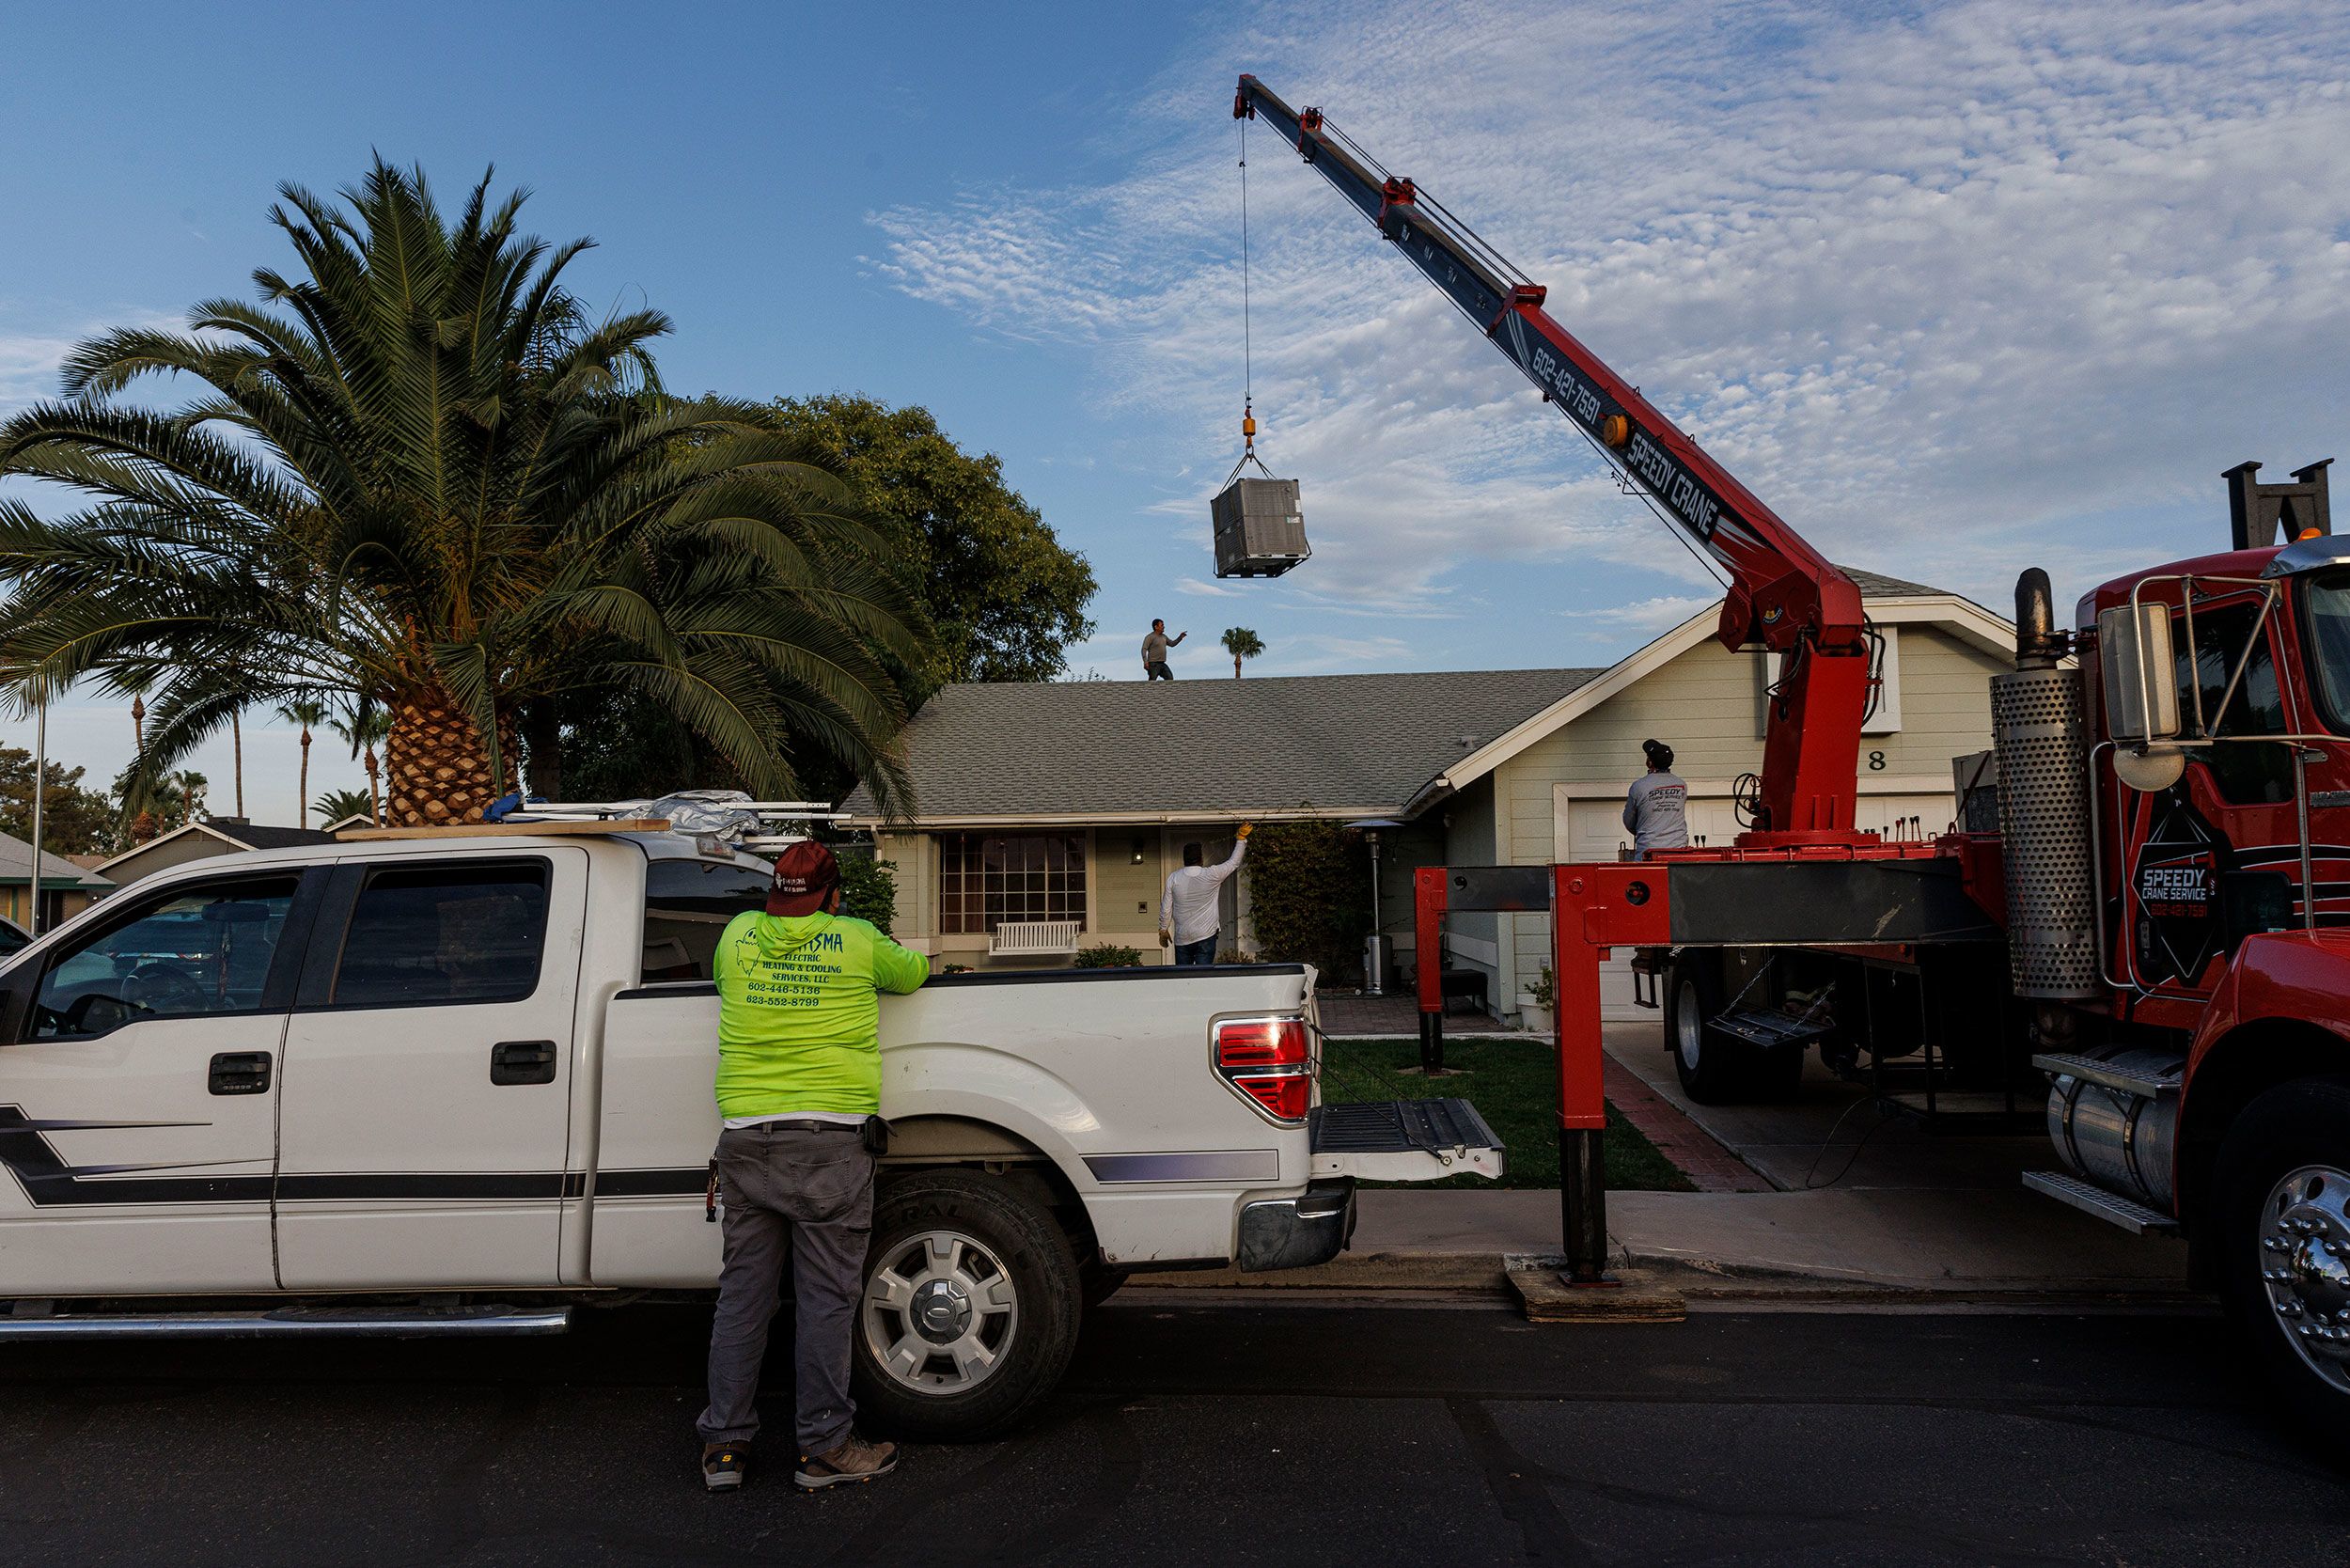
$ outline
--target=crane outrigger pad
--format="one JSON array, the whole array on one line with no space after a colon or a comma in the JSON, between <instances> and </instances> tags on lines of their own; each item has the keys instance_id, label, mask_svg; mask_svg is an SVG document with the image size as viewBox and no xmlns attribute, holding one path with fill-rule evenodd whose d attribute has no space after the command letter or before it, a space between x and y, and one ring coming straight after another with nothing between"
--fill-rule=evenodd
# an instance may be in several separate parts
<instances>
[{"instance_id":1,"label":"crane outrigger pad","mask_svg":"<svg viewBox=\"0 0 2350 1568\"><path fill-rule=\"evenodd\" d=\"M1242 478L1234 477L1212 501L1216 577L1276 577L1311 557L1303 525L1297 479Z\"/></svg>"}]
</instances>

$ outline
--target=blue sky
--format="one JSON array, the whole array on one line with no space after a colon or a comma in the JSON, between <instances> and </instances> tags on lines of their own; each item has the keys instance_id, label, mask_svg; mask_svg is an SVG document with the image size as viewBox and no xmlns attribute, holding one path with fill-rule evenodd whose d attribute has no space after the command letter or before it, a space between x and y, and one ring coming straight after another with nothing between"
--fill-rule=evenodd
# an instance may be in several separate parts
<instances>
[{"instance_id":1,"label":"blue sky","mask_svg":"<svg viewBox=\"0 0 2350 1568\"><path fill-rule=\"evenodd\" d=\"M2248 456L2282 470L2339 449L2350 309L2350 32L2338 7L2288 3L1712 7L1400 2L1355 5L745 7L109 8L102 29L65 8L8 8L8 152L0 178L0 409L49 392L62 347L102 325L164 320L286 258L264 216L279 180L330 189L355 177L371 150L425 165L450 200L487 165L533 190L532 227L601 241L574 275L591 303L659 306L678 322L662 358L672 386L760 396L849 388L931 406L959 442L1002 455L1008 477L1097 568L1101 634L1073 663L1124 680L1150 615L1196 633L1180 673L1212 675L1215 633L1244 623L1265 637L1264 672L1603 664L1701 605L1712 585L1652 518L1622 500L1531 391L1293 157L1252 139L1258 404L1267 459L1302 481L1316 559L1276 585L1214 582L1204 502L1234 461L1240 383L1232 76L1250 68L1294 102L1313 102L1551 286L1553 310L1836 557L2003 603L2018 567L2045 564L2068 596L2137 561L2196 552L2224 535L2218 471ZM57 712L52 749L107 776L128 756L128 718L95 702ZM257 723L246 736L248 808L290 821L292 736ZM322 745L312 786L359 782ZM226 744L198 758L227 808Z\"/></svg>"}]
</instances>

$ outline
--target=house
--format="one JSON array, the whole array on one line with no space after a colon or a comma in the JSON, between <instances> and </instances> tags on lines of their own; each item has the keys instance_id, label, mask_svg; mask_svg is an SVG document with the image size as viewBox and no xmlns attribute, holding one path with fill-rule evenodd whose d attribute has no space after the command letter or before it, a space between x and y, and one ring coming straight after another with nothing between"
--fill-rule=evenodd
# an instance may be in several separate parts
<instances>
[{"instance_id":1,"label":"house","mask_svg":"<svg viewBox=\"0 0 2350 1568\"><path fill-rule=\"evenodd\" d=\"M1305 816L1402 823L1383 835L1381 921L1404 965L1412 964L1411 872L1420 865L1546 864L1564 859L1613 859L1629 845L1618 814L1649 735L1670 743L1689 789L1692 836L1722 843L1738 831L1730 798L1736 777L1761 766L1771 659L1716 642L1716 608L1708 608L1608 667L1140 682L948 686L911 722L904 736L918 806L912 821L877 827L876 853L898 871L898 936L951 963L1063 961L1076 944L1131 945L1156 963L1159 888L1188 840L1220 855L1239 821ZM1989 745L1988 677L2012 664L2011 624L1954 593L1852 570L1884 641L1884 695L1865 728L1857 825L1891 832L1935 833L1951 818L1950 759ZM1492 1010L1508 1016L1548 962L1547 915L1462 915L1448 923L1446 964L1482 971ZM1246 872L1228 885L1226 930L1246 941ZM1606 995L1610 1014L1629 1011L1629 978L1611 964ZM1013 946L990 938L1008 923L1030 929ZM861 790L844 804L863 815L873 806Z\"/></svg>"},{"instance_id":2,"label":"house","mask_svg":"<svg viewBox=\"0 0 2350 1568\"><path fill-rule=\"evenodd\" d=\"M44 933L78 913L112 889L116 883L101 873L84 869L57 854L42 855L39 891L41 902L39 927ZM27 930L31 927L34 898L31 844L25 840L0 833L0 916Z\"/></svg>"},{"instance_id":3,"label":"house","mask_svg":"<svg viewBox=\"0 0 2350 1568\"><path fill-rule=\"evenodd\" d=\"M251 823L238 817L216 817L187 823L105 861L97 870L116 886L125 886L164 870L209 857L246 851L321 844L335 841L332 832Z\"/></svg>"}]
</instances>

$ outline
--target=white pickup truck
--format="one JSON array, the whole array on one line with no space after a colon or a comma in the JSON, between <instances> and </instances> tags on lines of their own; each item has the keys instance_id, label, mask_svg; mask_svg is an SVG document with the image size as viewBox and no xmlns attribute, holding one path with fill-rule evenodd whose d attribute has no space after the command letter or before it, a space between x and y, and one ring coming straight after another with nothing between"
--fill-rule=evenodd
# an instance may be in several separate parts
<instances>
[{"instance_id":1,"label":"white pickup truck","mask_svg":"<svg viewBox=\"0 0 2350 1568\"><path fill-rule=\"evenodd\" d=\"M712 839L669 833L560 834L522 830L261 852L202 861L141 881L0 964L0 1337L556 1332L575 1306L715 1287L720 1232L704 1219L718 1011L709 960L726 920L764 900L768 864ZM1322 1107L1310 971L1265 966L995 972L938 977L914 996L883 998L884 1114L893 1122L855 1345L860 1396L880 1426L915 1435L972 1435L1008 1425L1051 1390L1072 1352L1082 1310L1136 1268L1308 1266L1343 1249L1354 1223L1354 1181L1500 1173L1503 1151L1472 1108L1458 1100Z\"/></svg>"}]
</instances>

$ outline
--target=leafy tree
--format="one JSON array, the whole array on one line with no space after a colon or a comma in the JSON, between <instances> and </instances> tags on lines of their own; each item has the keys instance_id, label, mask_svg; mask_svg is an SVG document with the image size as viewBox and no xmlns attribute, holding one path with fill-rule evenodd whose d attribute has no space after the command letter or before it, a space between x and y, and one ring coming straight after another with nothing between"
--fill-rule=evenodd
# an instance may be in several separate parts
<instances>
[{"instance_id":1,"label":"leafy tree","mask_svg":"<svg viewBox=\"0 0 2350 1568\"><path fill-rule=\"evenodd\" d=\"M157 781L242 706L316 695L355 699L389 713L387 820L400 824L474 821L513 774L517 714L534 698L623 690L666 709L763 794L795 792L790 745L855 771L893 808L904 802L904 765L893 746L905 704L873 648L915 669L930 658L919 604L878 558L885 536L807 443L777 431L765 410L712 400L687 405L661 396L649 346L670 323L650 308L590 322L560 279L588 241L554 248L518 232L519 193L493 205L486 175L451 223L421 175L377 163L337 204L288 184L273 215L302 264L296 275L257 271L261 306L223 298L196 306L187 334L132 328L102 335L68 355L64 401L33 406L0 426L0 472L50 480L87 498L86 509L53 521L0 500L0 686L38 697L81 678L151 699L137 774ZM176 373L204 388L196 400L161 414L119 403L115 395L143 378Z\"/></svg>"},{"instance_id":2,"label":"leafy tree","mask_svg":"<svg viewBox=\"0 0 2350 1568\"><path fill-rule=\"evenodd\" d=\"M1220 640L1233 660L1236 679L1240 677L1244 659L1261 656L1264 651L1264 646L1256 633L1246 628L1230 628L1224 632Z\"/></svg>"},{"instance_id":3,"label":"leafy tree","mask_svg":"<svg viewBox=\"0 0 2350 1568\"><path fill-rule=\"evenodd\" d=\"M941 431L932 413L918 405L894 408L860 394L777 400L772 415L780 429L806 441L849 480L889 532L892 562L926 605L936 633L933 656L914 670L910 692L921 699L947 682L1048 681L1065 669L1065 649L1091 635L1094 623L1083 613L1097 587L1086 557L1064 546L1036 508L1007 485L996 455L970 456Z\"/></svg>"},{"instance_id":4,"label":"leafy tree","mask_svg":"<svg viewBox=\"0 0 2350 1568\"><path fill-rule=\"evenodd\" d=\"M342 788L323 791L310 808L321 816L322 828L355 815L373 819L374 808L368 792L354 789Z\"/></svg>"},{"instance_id":5,"label":"leafy tree","mask_svg":"<svg viewBox=\"0 0 2350 1568\"><path fill-rule=\"evenodd\" d=\"M1359 976L1363 940L1370 931L1370 862L1367 845L1359 833L1324 819L1260 823L1252 837L1247 867L1252 923L1261 955L1271 961L1312 963L1324 977L1337 979Z\"/></svg>"},{"instance_id":6,"label":"leafy tree","mask_svg":"<svg viewBox=\"0 0 2350 1568\"><path fill-rule=\"evenodd\" d=\"M892 935L897 896L896 869L868 851L845 850L837 855L840 869L841 914L870 922L885 935Z\"/></svg>"},{"instance_id":7,"label":"leafy tree","mask_svg":"<svg viewBox=\"0 0 2350 1568\"><path fill-rule=\"evenodd\" d=\"M42 846L51 854L99 854L118 849L121 840L113 803L106 795L83 787L84 768L68 769L52 760L44 768ZM0 746L0 830L29 842L32 833L33 755L24 748Z\"/></svg>"}]
</instances>

